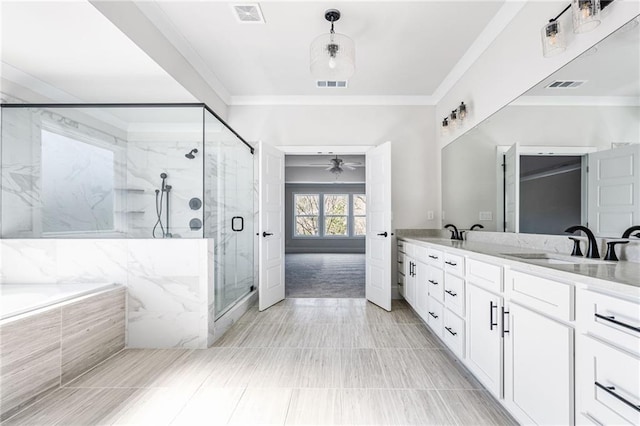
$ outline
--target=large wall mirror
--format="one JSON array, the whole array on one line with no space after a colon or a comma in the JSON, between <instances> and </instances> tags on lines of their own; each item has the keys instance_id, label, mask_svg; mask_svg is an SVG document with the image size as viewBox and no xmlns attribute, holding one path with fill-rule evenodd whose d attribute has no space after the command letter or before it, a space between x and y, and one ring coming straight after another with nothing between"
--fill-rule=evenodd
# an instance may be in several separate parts
<instances>
[{"instance_id":1,"label":"large wall mirror","mask_svg":"<svg viewBox=\"0 0 640 426\"><path fill-rule=\"evenodd\" d=\"M597 236L620 237L625 228L640 222L640 15L592 48L535 86L511 103L444 148L442 154L443 221L465 229L476 223L483 225L485 230L545 234L560 234L569 226L579 224L588 225Z\"/></svg>"}]
</instances>

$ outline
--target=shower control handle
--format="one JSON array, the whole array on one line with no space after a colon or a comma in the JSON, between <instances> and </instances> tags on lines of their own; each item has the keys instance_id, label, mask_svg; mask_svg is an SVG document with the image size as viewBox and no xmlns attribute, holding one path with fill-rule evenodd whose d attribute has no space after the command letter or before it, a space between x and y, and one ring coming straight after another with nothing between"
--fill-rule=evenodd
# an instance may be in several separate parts
<instances>
[{"instance_id":1,"label":"shower control handle","mask_svg":"<svg viewBox=\"0 0 640 426\"><path fill-rule=\"evenodd\" d=\"M231 225L232 231L236 232L240 232L244 230L244 218L240 216L236 216L231 219ZM240 226L238 227L236 227L236 221L239 220L240 220Z\"/></svg>"},{"instance_id":2,"label":"shower control handle","mask_svg":"<svg viewBox=\"0 0 640 426\"><path fill-rule=\"evenodd\" d=\"M262 233L263 237L265 237L273 235L273 233L269 233L265 231L265 232Z\"/></svg>"}]
</instances>

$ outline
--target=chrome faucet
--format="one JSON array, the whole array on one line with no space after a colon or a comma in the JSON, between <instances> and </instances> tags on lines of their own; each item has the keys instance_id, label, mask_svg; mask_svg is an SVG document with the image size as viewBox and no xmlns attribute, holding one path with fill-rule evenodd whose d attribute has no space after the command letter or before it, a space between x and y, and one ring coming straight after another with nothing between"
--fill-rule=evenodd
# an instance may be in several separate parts
<instances>
[{"instance_id":1,"label":"chrome faucet","mask_svg":"<svg viewBox=\"0 0 640 426\"><path fill-rule=\"evenodd\" d=\"M566 229L564 232L569 233L575 233L576 231L580 231L584 232L587 236L588 240L588 244L586 256L588 258L599 259L600 257L595 237L592 231L588 228L584 226L580 225L575 225L577 226L572 226Z\"/></svg>"},{"instance_id":2,"label":"chrome faucet","mask_svg":"<svg viewBox=\"0 0 640 426\"><path fill-rule=\"evenodd\" d=\"M456 226L452 224L448 224L443 227L446 229L448 229L450 230L451 234L451 239L456 240L460 240L462 239L458 230ZM454 228L452 229L449 228Z\"/></svg>"},{"instance_id":3,"label":"chrome faucet","mask_svg":"<svg viewBox=\"0 0 640 426\"><path fill-rule=\"evenodd\" d=\"M475 224L471 226L470 231L473 231L475 228L484 229L484 226L480 224Z\"/></svg>"}]
</instances>

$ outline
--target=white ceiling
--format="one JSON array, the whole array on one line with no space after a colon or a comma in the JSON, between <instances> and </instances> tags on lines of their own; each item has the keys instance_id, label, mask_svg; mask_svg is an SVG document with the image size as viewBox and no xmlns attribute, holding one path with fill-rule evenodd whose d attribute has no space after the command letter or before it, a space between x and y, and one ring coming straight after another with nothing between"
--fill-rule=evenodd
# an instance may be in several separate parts
<instances>
[{"instance_id":1,"label":"white ceiling","mask_svg":"<svg viewBox=\"0 0 640 426\"><path fill-rule=\"evenodd\" d=\"M164 1L140 2L139 7L158 28L170 30L163 33L193 62L197 62L215 76L233 98L244 97L349 96L431 96L502 6L503 1L346 1L318 2L264 1L260 3L266 24L242 24L234 16L230 2L192 1ZM336 31L354 38L356 49L356 71L347 89L317 89L309 70L309 47L312 40L330 29L323 12L331 7L339 8L343 16L336 24Z\"/></svg>"},{"instance_id":2,"label":"white ceiling","mask_svg":"<svg viewBox=\"0 0 640 426\"><path fill-rule=\"evenodd\" d=\"M2 78L40 93L57 102L195 102L195 98L170 76L114 25L86 1L46 1L40 2L3 0L1 4L1 40Z\"/></svg>"}]
</instances>

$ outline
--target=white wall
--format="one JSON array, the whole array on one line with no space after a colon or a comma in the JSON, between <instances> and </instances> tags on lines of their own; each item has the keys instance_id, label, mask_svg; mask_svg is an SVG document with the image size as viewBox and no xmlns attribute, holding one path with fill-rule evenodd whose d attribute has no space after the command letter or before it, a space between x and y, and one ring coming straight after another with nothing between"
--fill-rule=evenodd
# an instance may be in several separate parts
<instances>
[{"instance_id":1,"label":"white wall","mask_svg":"<svg viewBox=\"0 0 640 426\"><path fill-rule=\"evenodd\" d=\"M567 5L568 1L534 1L530 0L513 20L448 93L439 102L436 109L435 120L439 124L446 115L462 101L468 104L469 116L464 129L439 137L440 146L444 146L513 100L517 97L640 13L640 2L619 0L614 2L603 11L601 25L591 32L579 35L571 40L566 51L554 57L546 58L542 56L540 33L542 25L556 15ZM568 11L562 18L563 23L571 17Z\"/></svg>"},{"instance_id":2,"label":"white wall","mask_svg":"<svg viewBox=\"0 0 640 426\"><path fill-rule=\"evenodd\" d=\"M437 214L439 207L438 195L440 186L439 151L435 138L434 119L434 108L425 106L230 106L228 123L249 141L261 140L276 146L304 145L310 146L363 145L377 145L388 140L392 141L392 203L394 228L431 228L439 226L440 220ZM428 210L436 212L436 217L432 220L427 219Z\"/></svg>"}]
</instances>

